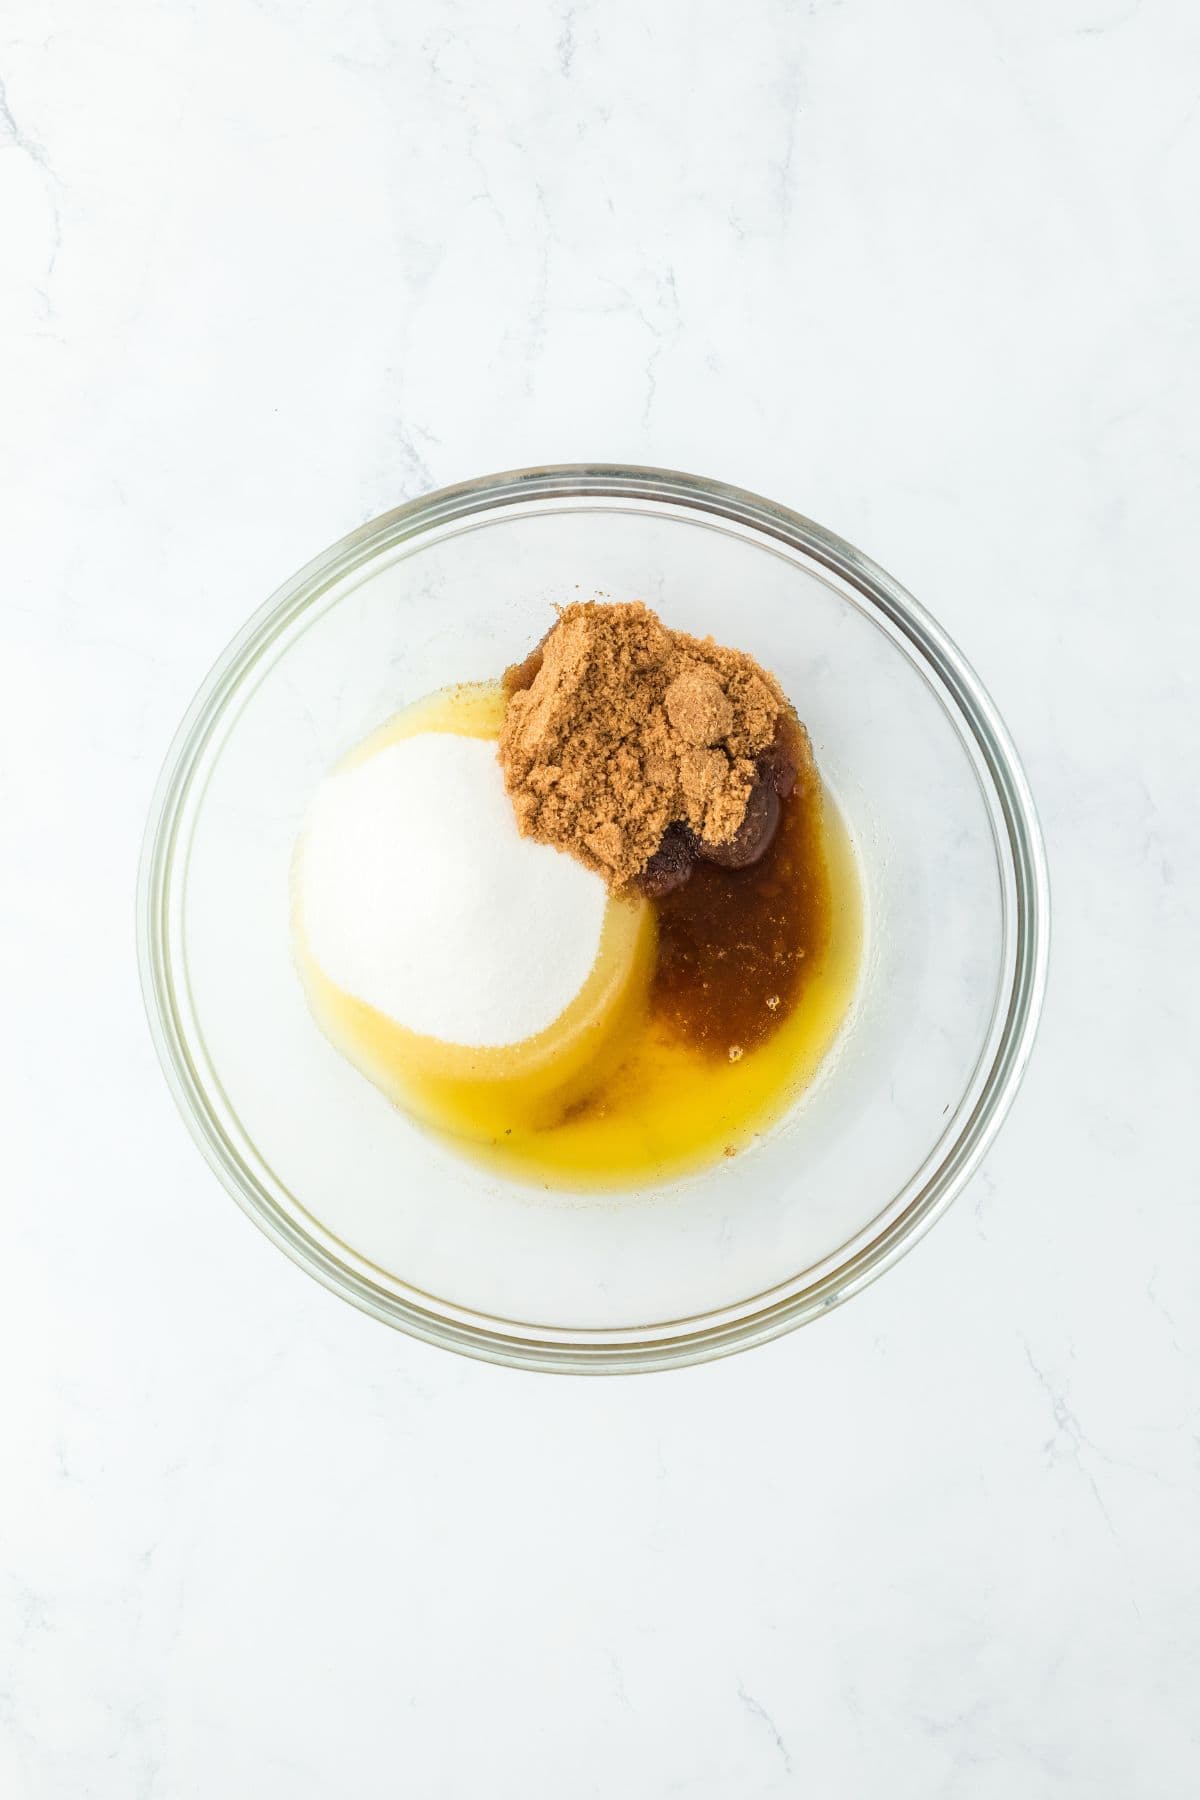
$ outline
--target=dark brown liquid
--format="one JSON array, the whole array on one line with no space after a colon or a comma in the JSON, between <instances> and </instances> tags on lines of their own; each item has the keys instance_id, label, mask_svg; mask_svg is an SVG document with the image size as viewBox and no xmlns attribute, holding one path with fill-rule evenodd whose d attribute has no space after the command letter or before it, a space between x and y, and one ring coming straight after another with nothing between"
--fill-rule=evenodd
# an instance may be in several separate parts
<instances>
[{"instance_id":1,"label":"dark brown liquid","mask_svg":"<svg viewBox=\"0 0 1200 1800\"><path fill-rule=\"evenodd\" d=\"M651 989L651 1011L681 1037L719 1056L749 1051L769 1037L794 1008L828 946L831 923L831 887L823 843L820 782L808 772L782 802L778 830L760 861L747 868L729 869L698 859L686 883L653 902L658 922L657 958Z\"/></svg>"}]
</instances>

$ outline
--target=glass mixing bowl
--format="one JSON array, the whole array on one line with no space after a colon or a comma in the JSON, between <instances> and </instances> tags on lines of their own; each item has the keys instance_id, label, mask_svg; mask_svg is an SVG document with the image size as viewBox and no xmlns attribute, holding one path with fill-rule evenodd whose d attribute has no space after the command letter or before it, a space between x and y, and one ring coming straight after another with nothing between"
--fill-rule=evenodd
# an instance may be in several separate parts
<instances>
[{"instance_id":1,"label":"glass mixing bowl","mask_svg":"<svg viewBox=\"0 0 1200 1800\"><path fill-rule=\"evenodd\" d=\"M892 579L847 544L795 513L743 491L682 474L636 467L560 466L482 478L406 504L336 544L280 589L233 642L203 685L172 745L151 811L139 884L139 951L149 1018L166 1075L198 1145L239 1204L303 1268L375 1317L443 1346L515 1366L614 1373L701 1360L763 1341L840 1303L897 1260L961 1190L1000 1125L1029 1057L1046 977L1048 898L1043 848L1029 790L1004 726L978 680L940 628ZM866 895L867 935L858 997L833 1052L791 1112L748 1152L697 1174L619 1195L554 1193L506 1182L414 1125L342 1058L312 1023L290 955L287 876L295 837L315 784L341 756L400 707L446 684L494 677L543 635L554 602L595 596L646 599L671 625L742 647L775 671L810 729L819 765L854 838Z\"/></svg>"}]
</instances>

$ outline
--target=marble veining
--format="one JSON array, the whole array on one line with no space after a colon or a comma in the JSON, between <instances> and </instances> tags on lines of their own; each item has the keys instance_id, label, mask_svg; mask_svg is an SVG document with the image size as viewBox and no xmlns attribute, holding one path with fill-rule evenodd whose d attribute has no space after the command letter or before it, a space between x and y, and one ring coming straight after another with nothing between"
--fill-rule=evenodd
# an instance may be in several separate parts
<instances>
[{"instance_id":1,"label":"marble veining","mask_svg":"<svg viewBox=\"0 0 1200 1800\"><path fill-rule=\"evenodd\" d=\"M331 1794L727 1800L789 1794L1174 1800L1198 1789L1200 1660L1200 1244L1193 1144L1200 994L1194 533L1200 352L1194 193L1200 34L1185 2L748 0L746 5L362 0L7 0L0 22L0 842L7 1167L0 1280L0 1793L13 1800L326 1800ZM983 674L1022 750L1046 830L1056 905L1049 1002L1026 1088L972 1188L900 1268L814 1328L727 1364L624 1382L551 1381L464 1363L382 1330L303 1278L230 1205L182 1130L150 1049L133 967L132 894L141 829L165 746L205 670L263 596L324 545L406 496L486 471L567 459L639 460L718 476L790 502L865 548L935 611Z\"/></svg>"}]
</instances>

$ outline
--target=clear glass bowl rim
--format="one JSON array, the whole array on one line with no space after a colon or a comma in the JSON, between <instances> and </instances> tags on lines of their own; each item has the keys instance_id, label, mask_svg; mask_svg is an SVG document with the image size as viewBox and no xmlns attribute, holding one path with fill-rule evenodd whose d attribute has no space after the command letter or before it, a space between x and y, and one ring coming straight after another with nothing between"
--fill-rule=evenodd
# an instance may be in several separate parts
<instances>
[{"instance_id":1,"label":"clear glass bowl rim","mask_svg":"<svg viewBox=\"0 0 1200 1800\"><path fill-rule=\"evenodd\" d=\"M325 1286L377 1319L441 1347L507 1366L570 1373L624 1373L700 1362L750 1347L812 1320L848 1299L894 1264L944 1212L975 1171L1008 1111L1031 1055L1046 985L1049 939L1049 885L1043 841L1031 792L1011 739L988 693L953 641L901 585L849 543L787 507L736 487L694 475L646 466L596 463L551 465L493 474L422 495L365 524L327 549L276 590L219 657L195 696L170 746L153 797L142 850L137 893L137 943L142 990L155 1047L176 1103L204 1156L238 1204L284 1252ZM851 588L902 637L956 705L955 724L974 744L992 785L1014 886L1014 963L1000 1032L983 1088L938 1162L900 1213L845 1260L823 1266L812 1281L665 1327L551 1332L514 1322L403 1299L342 1264L307 1236L248 1167L213 1115L180 1027L168 950L166 912L183 805L205 747L231 693L283 630L336 582L384 550L445 525L532 500L623 499L664 503L751 528L809 556Z\"/></svg>"}]
</instances>

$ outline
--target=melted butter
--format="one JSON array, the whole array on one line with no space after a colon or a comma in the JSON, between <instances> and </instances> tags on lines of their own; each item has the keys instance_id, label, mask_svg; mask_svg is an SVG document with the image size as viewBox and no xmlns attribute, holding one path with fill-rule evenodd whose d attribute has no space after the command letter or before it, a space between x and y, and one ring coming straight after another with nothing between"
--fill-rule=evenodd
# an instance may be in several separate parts
<instances>
[{"instance_id":1,"label":"melted butter","mask_svg":"<svg viewBox=\"0 0 1200 1800\"><path fill-rule=\"evenodd\" d=\"M610 901L592 974L569 1008L539 1036L498 1050L455 1046L413 1033L335 987L317 970L296 933L297 959L315 1018L336 1046L395 1103L501 1174L551 1187L601 1190L667 1178L741 1151L779 1119L813 1078L848 1014L857 984L863 941L861 887L849 833L828 793L816 786L786 803L778 841L756 869L731 871L700 864L686 888L660 902ZM506 701L498 684L453 688L409 707L350 754L351 765L407 735L435 729L494 739ZM779 1008L745 1019L746 989ZM769 979L772 961L781 969L780 981Z\"/></svg>"},{"instance_id":2,"label":"melted butter","mask_svg":"<svg viewBox=\"0 0 1200 1800\"><path fill-rule=\"evenodd\" d=\"M488 1158L497 1167L550 1187L613 1188L679 1175L743 1151L786 1112L812 1080L835 1041L853 1003L862 958L863 918L860 880L853 848L841 817L826 792L820 811L819 839L828 885L827 933L788 1012L773 1032L755 1047L701 1045L683 1038L669 1016L651 1005L635 1021L612 1068L554 1129L531 1132L519 1129L489 1147ZM743 1050L731 1061L728 1049Z\"/></svg>"}]
</instances>

